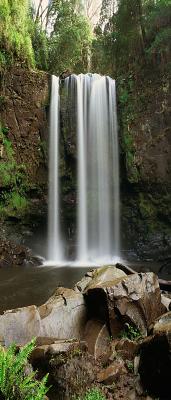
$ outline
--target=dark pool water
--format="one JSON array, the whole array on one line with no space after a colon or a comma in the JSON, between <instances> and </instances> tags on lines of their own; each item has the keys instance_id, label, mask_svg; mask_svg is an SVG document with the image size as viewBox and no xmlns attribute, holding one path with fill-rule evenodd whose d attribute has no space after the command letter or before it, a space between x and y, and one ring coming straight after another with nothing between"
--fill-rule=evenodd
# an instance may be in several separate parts
<instances>
[{"instance_id":1,"label":"dark pool water","mask_svg":"<svg viewBox=\"0 0 171 400\"><path fill-rule=\"evenodd\" d=\"M53 293L57 286L62 286L72 288L76 282L80 280L84 275L88 268L70 267L62 267L54 268L46 267L31 267L16 267L12 268L0 269L0 312L8 309L25 306L33 304L39 305L46 301Z\"/></svg>"}]
</instances>

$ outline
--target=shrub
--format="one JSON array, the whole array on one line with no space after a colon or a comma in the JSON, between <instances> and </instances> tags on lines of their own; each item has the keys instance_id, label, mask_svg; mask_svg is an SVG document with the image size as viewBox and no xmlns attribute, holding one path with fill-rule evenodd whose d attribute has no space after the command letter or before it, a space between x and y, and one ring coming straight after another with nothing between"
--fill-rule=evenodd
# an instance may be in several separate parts
<instances>
[{"instance_id":1,"label":"shrub","mask_svg":"<svg viewBox=\"0 0 171 400\"><path fill-rule=\"evenodd\" d=\"M0 70L7 66L12 64L14 60L18 60L24 63L28 66L34 67L35 63L34 56L29 29L30 23L29 8L29 4L28 0L0 0L0 45L1 49L0 56Z\"/></svg>"},{"instance_id":2,"label":"shrub","mask_svg":"<svg viewBox=\"0 0 171 400\"><path fill-rule=\"evenodd\" d=\"M40 381L35 380L36 372L26 373L26 367L29 357L35 346L35 342L34 338L31 342L26 345L17 353L16 345L11 345L8 350L7 350L0 346L0 396L2 395L5 400L43 400L46 393L47 393L48 389L46 386L48 375L47 375Z\"/></svg>"},{"instance_id":3,"label":"shrub","mask_svg":"<svg viewBox=\"0 0 171 400\"><path fill-rule=\"evenodd\" d=\"M128 323L125 323L125 328L121 333L121 338L129 339L132 340L136 340L140 338L141 338L141 334L139 330L135 327L134 327Z\"/></svg>"},{"instance_id":4,"label":"shrub","mask_svg":"<svg viewBox=\"0 0 171 400\"><path fill-rule=\"evenodd\" d=\"M105 398L102 394L98 389L94 388L95 389L90 389L84 396L84 397L76 399L79 400L105 400Z\"/></svg>"}]
</instances>

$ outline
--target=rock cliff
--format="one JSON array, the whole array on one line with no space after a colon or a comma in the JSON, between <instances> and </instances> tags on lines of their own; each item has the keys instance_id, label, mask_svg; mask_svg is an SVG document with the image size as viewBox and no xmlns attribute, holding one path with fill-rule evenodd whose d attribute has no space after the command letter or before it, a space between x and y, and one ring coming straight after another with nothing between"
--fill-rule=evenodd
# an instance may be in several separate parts
<instances>
[{"instance_id":1,"label":"rock cliff","mask_svg":"<svg viewBox=\"0 0 171 400\"><path fill-rule=\"evenodd\" d=\"M131 249L144 258L169 257L171 245L171 163L170 159L171 145L170 137L171 123L170 110L171 104L168 74L162 74L160 78L155 74L144 79L135 80L133 76L128 76L128 80L117 82L118 88L119 132L120 137L121 163L122 243L125 250ZM19 67L12 68L1 75L0 98L0 207L1 219L31 222L38 220L46 219L47 211L47 184L48 174L47 161L48 139L48 122L50 79L48 73L29 71ZM64 95L61 83L61 150L60 171L62 186L62 217L65 222L67 235L74 233L76 220L75 210L76 200L76 147L75 132L73 132L73 116L75 112L72 104L70 116L65 114L65 106ZM67 126L66 119L69 121Z\"/></svg>"}]
</instances>

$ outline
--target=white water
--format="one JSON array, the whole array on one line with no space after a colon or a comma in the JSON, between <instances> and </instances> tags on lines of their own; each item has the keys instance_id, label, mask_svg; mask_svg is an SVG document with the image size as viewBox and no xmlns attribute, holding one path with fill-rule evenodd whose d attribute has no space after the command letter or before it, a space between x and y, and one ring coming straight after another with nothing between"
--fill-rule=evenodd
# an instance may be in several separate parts
<instances>
[{"instance_id":1,"label":"white water","mask_svg":"<svg viewBox=\"0 0 171 400\"><path fill-rule=\"evenodd\" d=\"M89 80L86 76L82 75L75 76L77 88L77 132L78 154L78 192L78 219L77 223L78 227L77 239L78 253L78 259L83 260L87 259L88 249L88 221L87 198L87 133L88 123L87 118L88 106L87 104L88 100Z\"/></svg>"},{"instance_id":2,"label":"white water","mask_svg":"<svg viewBox=\"0 0 171 400\"><path fill-rule=\"evenodd\" d=\"M75 103L76 108L77 142L77 253L76 261L71 265L93 265L109 263L114 263L119 258L120 248L120 238L119 175L119 156L117 126L116 94L115 81L108 77L103 77L96 74L81 75L73 75L65 79L65 95L70 97ZM48 259L55 265L72 263L63 259L63 249L61 238L59 216L59 124L59 79L53 76L52 79L52 88L50 118L50 149L49 153L50 157L49 176L49 224L48 247Z\"/></svg>"},{"instance_id":3,"label":"white water","mask_svg":"<svg viewBox=\"0 0 171 400\"><path fill-rule=\"evenodd\" d=\"M77 197L78 201L77 214L77 263L79 264L111 262L119 256L120 242L120 229L119 222L120 218L119 203L119 157L117 127L116 92L115 85L115 81L107 77L102 77L96 74L92 75L82 75L76 76L71 76L71 83L70 90L74 90L77 94L76 106L77 108L77 138L78 154L77 159L78 171L77 175L78 183L78 193ZM67 79L67 88L69 88Z\"/></svg>"},{"instance_id":4,"label":"white water","mask_svg":"<svg viewBox=\"0 0 171 400\"><path fill-rule=\"evenodd\" d=\"M63 256L63 252L61 239L60 224L60 218L59 189L59 115L60 111L59 88L59 78L55 76L52 76L51 96L50 111L50 130L49 153L49 178L48 217L48 260L49 260L56 264L62 261Z\"/></svg>"}]
</instances>

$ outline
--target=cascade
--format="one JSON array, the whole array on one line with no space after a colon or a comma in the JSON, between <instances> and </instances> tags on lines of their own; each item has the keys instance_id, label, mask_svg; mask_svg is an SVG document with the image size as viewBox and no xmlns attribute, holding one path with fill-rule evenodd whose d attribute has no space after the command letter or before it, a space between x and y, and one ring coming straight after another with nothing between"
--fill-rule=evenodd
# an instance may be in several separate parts
<instances>
[{"instance_id":1,"label":"cascade","mask_svg":"<svg viewBox=\"0 0 171 400\"><path fill-rule=\"evenodd\" d=\"M49 182L48 205L48 260L55 262L60 262L63 257L63 253L61 237L59 212L60 208L59 199L59 118L60 110L59 87L59 78L55 76L52 76L51 92L50 111L50 129L49 152Z\"/></svg>"},{"instance_id":2,"label":"cascade","mask_svg":"<svg viewBox=\"0 0 171 400\"><path fill-rule=\"evenodd\" d=\"M65 96L71 99L75 102L76 111L77 149L77 244L76 242L77 254L76 258L78 264L87 264L91 262L95 264L104 263L111 263L115 258L119 257L120 245L120 218L119 195L119 156L117 126L116 94L115 81L108 77L101 76L96 74L77 75L72 75L65 79ZM59 137L59 78L52 77L52 88L50 117L51 121L50 126L50 142L49 191L49 236L48 259L59 263L63 255L59 218Z\"/></svg>"}]
</instances>

